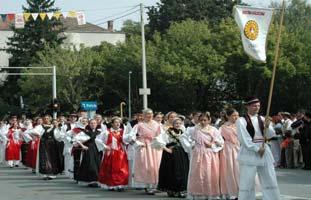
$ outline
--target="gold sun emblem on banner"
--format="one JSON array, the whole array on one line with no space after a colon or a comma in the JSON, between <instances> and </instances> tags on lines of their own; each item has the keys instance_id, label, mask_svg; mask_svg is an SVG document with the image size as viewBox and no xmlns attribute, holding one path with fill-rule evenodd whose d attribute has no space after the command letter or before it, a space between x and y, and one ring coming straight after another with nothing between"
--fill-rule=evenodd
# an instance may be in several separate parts
<instances>
[{"instance_id":1,"label":"gold sun emblem on banner","mask_svg":"<svg viewBox=\"0 0 311 200\"><path fill-rule=\"evenodd\" d=\"M249 20L246 24L244 30L244 35L250 40L256 40L258 36L259 32L259 28L257 22L253 20Z\"/></svg>"}]
</instances>

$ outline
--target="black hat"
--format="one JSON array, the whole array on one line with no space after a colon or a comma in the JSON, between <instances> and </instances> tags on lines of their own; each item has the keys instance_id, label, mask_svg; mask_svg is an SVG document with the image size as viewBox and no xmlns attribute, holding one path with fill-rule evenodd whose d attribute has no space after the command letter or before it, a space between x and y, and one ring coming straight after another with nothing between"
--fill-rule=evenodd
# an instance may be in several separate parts
<instances>
[{"instance_id":1,"label":"black hat","mask_svg":"<svg viewBox=\"0 0 311 200\"><path fill-rule=\"evenodd\" d=\"M309 111L305 113L305 116L311 119L311 112Z\"/></svg>"},{"instance_id":2,"label":"black hat","mask_svg":"<svg viewBox=\"0 0 311 200\"><path fill-rule=\"evenodd\" d=\"M260 101L257 97L253 96L245 98L244 103L244 105L249 105L260 102Z\"/></svg>"}]
</instances>

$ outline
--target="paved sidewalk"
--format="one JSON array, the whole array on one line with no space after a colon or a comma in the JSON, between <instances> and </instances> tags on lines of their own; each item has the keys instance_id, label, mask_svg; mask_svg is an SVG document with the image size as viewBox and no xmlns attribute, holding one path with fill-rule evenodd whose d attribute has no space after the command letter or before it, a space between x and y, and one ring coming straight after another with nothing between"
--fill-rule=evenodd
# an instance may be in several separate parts
<instances>
[{"instance_id":1,"label":"paved sidewalk","mask_svg":"<svg viewBox=\"0 0 311 200\"><path fill-rule=\"evenodd\" d=\"M54 180L45 181L31 173L31 171L23 168L15 168L11 169L0 165L0 200L87 200L85 199L95 200L118 199L122 200L126 199L130 200L147 199L162 199L160 200L172 199L167 197L165 193L159 193L154 196L147 195L142 191L133 190L122 192L115 192L105 191L99 188L89 188L85 186L81 186L76 184L71 180L63 176L61 176ZM293 170L285 169L277 170L277 172L279 185L283 200L311 200L311 171L305 171L297 169ZM262 199L258 197L257 199Z\"/></svg>"}]
</instances>

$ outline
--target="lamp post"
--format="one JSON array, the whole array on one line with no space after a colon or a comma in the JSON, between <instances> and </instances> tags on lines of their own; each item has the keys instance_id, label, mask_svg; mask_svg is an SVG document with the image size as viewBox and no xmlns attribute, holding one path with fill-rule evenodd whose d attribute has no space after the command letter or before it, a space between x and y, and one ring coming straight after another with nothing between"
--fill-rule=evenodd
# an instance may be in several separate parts
<instances>
[{"instance_id":1,"label":"lamp post","mask_svg":"<svg viewBox=\"0 0 311 200\"><path fill-rule=\"evenodd\" d=\"M120 116L122 120L123 118L123 109L124 111L123 107L127 104L125 102L121 102L120 105Z\"/></svg>"},{"instance_id":2,"label":"lamp post","mask_svg":"<svg viewBox=\"0 0 311 200\"><path fill-rule=\"evenodd\" d=\"M52 88L53 100L57 99L57 93L56 89L57 91L56 84L56 66L53 66L52 69ZM55 110L57 109L53 110L53 119L56 119L57 117L57 110Z\"/></svg>"},{"instance_id":3,"label":"lamp post","mask_svg":"<svg viewBox=\"0 0 311 200\"><path fill-rule=\"evenodd\" d=\"M131 119L131 77L132 71L129 71L128 74L128 117L130 121Z\"/></svg>"}]
</instances>

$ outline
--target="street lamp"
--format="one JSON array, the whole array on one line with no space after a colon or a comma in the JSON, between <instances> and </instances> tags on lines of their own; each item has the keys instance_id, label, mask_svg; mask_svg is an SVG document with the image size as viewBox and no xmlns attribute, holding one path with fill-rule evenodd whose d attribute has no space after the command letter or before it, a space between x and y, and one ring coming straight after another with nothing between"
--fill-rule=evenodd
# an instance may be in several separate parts
<instances>
[{"instance_id":1,"label":"street lamp","mask_svg":"<svg viewBox=\"0 0 311 200\"><path fill-rule=\"evenodd\" d=\"M121 102L120 105L120 116L123 121L123 107L127 104L125 102Z\"/></svg>"},{"instance_id":2,"label":"street lamp","mask_svg":"<svg viewBox=\"0 0 311 200\"><path fill-rule=\"evenodd\" d=\"M129 71L128 74L128 112L129 122L131 119L131 77L132 71Z\"/></svg>"}]
</instances>

